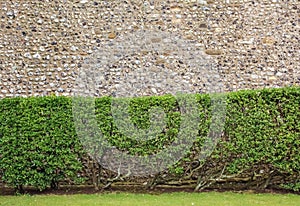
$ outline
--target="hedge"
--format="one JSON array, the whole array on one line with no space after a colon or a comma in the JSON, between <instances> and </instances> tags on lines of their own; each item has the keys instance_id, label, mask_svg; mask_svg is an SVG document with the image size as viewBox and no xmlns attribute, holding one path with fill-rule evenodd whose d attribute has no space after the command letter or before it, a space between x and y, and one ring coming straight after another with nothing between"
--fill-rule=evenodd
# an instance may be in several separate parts
<instances>
[{"instance_id":1,"label":"hedge","mask_svg":"<svg viewBox=\"0 0 300 206\"><path fill-rule=\"evenodd\" d=\"M77 174L76 172L81 169L82 165L77 159L82 151L82 148L76 135L72 120L71 99L62 97L42 97L40 98L8 98L0 100L0 137L0 170L2 174L2 179L8 184L21 189L23 185L27 185L34 186L42 190L49 186L56 187L57 183L67 177L74 179Z\"/></svg>"},{"instance_id":2,"label":"hedge","mask_svg":"<svg viewBox=\"0 0 300 206\"><path fill-rule=\"evenodd\" d=\"M174 178L183 179L196 179L196 189L203 188L219 181L250 174L254 177L263 177L265 187L272 184L272 178L279 173L282 178L274 183L282 187L297 190L299 189L300 175L300 121L300 87L288 87L286 88L238 91L226 94L226 116L224 128L221 138L213 152L204 162L199 160L202 154L201 148L206 140L212 118L212 107L211 96L204 94L198 94L193 96L197 104L199 123L196 133L195 141L187 154L179 161L169 167L168 174ZM87 178L81 173L85 166L82 160L87 155L84 147L96 146L97 155L101 155L97 142L89 142L83 146L78 134L84 135L86 131L76 131L72 109L72 98L66 97L47 96L47 97L5 98L0 101L0 174L2 181L20 190L24 186L33 186L42 190L50 186L57 187L60 182L67 180L72 183L82 182ZM127 119L116 118L117 110L112 110L111 106L116 99L109 97L95 98L95 110L96 124L109 143L119 150L126 151L130 154L144 156L156 153L176 141L181 129L180 124L184 121L182 117L182 111L176 98L170 95L125 99L129 106ZM151 139L144 141L138 140L141 131L147 130L152 134ZM155 124L157 119L150 115L154 108L161 115L156 118L163 118L164 124ZM135 127L140 128L136 134L131 128ZM132 124L127 124L129 119ZM165 127L161 132L160 127ZM171 175L176 173L176 177Z\"/></svg>"}]
</instances>

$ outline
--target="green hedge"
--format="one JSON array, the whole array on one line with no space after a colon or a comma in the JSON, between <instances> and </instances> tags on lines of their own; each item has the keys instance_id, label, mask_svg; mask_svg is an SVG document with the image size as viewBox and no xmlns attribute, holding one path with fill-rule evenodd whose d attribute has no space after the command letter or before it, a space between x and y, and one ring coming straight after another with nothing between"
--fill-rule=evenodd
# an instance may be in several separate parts
<instances>
[{"instance_id":1,"label":"green hedge","mask_svg":"<svg viewBox=\"0 0 300 206\"><path fill-rule=\"evenodd\" d=\"M29 185L44 189L48 186L56 187L57 183L67 177L74 179L82 166L78 159L82 148L77 138L72 120L72 103L71 99L62 97L46 97L44 98L20 98L2 99L0 102L0 137L0 168L3 180L10 185L20 188L24 185Z\"/></svg>"},{"instance_id":2,"label":"green hedge","mask_svg":"<svg viewBox=\"0 0 300 206\"><path fill-rule=\"evenodd\" d=\"M264 162L270 164L284 172L291 173L300 171L300 112L300 88L286 88L284 89L267 89L259 91L250 91L233 93L229 95L228 102L228 115L226 127L226 135L228 139L224 143L226 150L226 154L236 158L230 166L231 173L234 173L241 169L251 165Z\"/></svg>"},{"instance_id":3,"label":"green hedge","mask_svg":"<svg viewBox=\"0 0 300 206\"><path fill-rule=\"evenodd\" d=\"M63 97L47 96L49 97L25 98L4 98L0 102L0 176L4 182L17 188L24 186L33 186L42 190L49 186L55 187L61 181L67 180L74 182L83 180L78 174L83 168L83 164L80 160L85 154L75 129L72 111L72 99L68 97ZM288 88L233 92L226 95L227 108L224 132L221 139L208 161L212 161L223 167L222 174L240 174L244 171L255 168L264 173L276 171L281 174L291 175L295 178L291 181L283 182L285 186L293 189L293 185L299 185L300 174L300 156L299 152L300 140L300 88L296 87ZM144 97L130 99L129 118L134 125L141 129L150 129L150 119L149 110L160 107L165 114L165 129L157 133L153 139L145 141L136 140L134 134L130 136L126 132L125 125L122 131L114 124L114 118L111 108L113 99L109 97L98 98L95 102L95 112L98 126L109 142L120 150L126 150L131 154L145 155L154 153L166 147L177 138L182 120L180 108L175 98L170 95L158 97ZM194 145L189 152L181 162L177 162L171 170L182 175L188 175L187 165L191 162L197 161L201 151L201 147L206 138L211 120L211 100L209 95L197 94L195 98L198 104L200 123Z\"/></svg>"}]
</instances>

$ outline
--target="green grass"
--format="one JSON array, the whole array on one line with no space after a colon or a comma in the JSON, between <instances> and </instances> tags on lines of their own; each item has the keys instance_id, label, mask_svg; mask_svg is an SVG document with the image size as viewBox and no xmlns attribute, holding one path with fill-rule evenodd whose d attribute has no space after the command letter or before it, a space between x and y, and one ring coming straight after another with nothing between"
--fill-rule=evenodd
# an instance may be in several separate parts
<instances>
[{"instance_id":1,"label":"green grass","mask_svg":"<svg viewBox=\"0 0 300 206\"><path fill-rule=\"evenodd\" d=\"M64 195L58 196L54 195L14 196L0 196L0 206L13 206L15 205L34 206L89 206L95 205L100 206L176 206L255 206L259 205L266 206L300 206L300 196L298 195L287 194L283 195L279 194L248 194L226 193L218 193L212 192L210 193L171 193L159 195L141 194L125 194L127 193L115 194L71 195Z\"/></svg>"}]
</instances>

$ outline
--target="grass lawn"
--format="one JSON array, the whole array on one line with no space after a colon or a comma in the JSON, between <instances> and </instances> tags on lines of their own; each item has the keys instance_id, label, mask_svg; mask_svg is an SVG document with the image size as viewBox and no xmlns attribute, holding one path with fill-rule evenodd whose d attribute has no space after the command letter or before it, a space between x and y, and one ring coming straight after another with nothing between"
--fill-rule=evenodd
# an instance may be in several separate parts
<instances>
[{"instance_id":1,"label":"grass lawn","mask_svg":"<svg viewBox=\"0 0 300 206\"><path fill-rule=\"evenodd\" d=\"M33 206L90 206L94 205L101 206L255 206L259 205L264 206L300 206L300 195L284 194L248 194L226 193L219 193L211 192L209 193L167 193L159 195L141 194L128 194L126 193L114 194L70 195L63 195L59 196L53 195L37 195L31 196L27 195L23 196L0 196L0 206L14 206L16 205Z\"/></svg>"}]
</instances>

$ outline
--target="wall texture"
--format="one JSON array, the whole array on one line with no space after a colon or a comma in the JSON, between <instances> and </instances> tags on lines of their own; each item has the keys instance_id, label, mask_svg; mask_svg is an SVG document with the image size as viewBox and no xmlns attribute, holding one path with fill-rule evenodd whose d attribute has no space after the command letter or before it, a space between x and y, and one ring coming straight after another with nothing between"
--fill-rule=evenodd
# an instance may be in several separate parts
<instances>
[{"instance_id":1,"label":"wall texture","mask_svg":"<svg viewBox=\"0 0 300 206\"><path fill-rule=\"evenodd\" d=\"M18 96L69 95L73 92L74 82L80 69L88 64L83 61L108 44L120 42L129 34L141 30L158 30L180 35L212 59L214 68L219 74L219 80L223 83L225 91L271 87L280 87L300 83L299 60L300 4L298 0L218 0L201 0L171 1L111 0L107 1L97 0L30 0L0 0L0 98ZM128 73L147 64L158 67L164 67L176 72L192 85L194 92L204 92L208 80L204 78L198 73L176 57L171 60L168 52L158 55L150 51L141 51L141 53L121 59L113 65L105 68L106 76L99 88L98 95L111 95L116 84ZM159 93L158 89L149 89L150 95ZM149 56L143 59L143 54ZM118 66L121 61L123 66Z\"/></svg>"}]
</instances>

